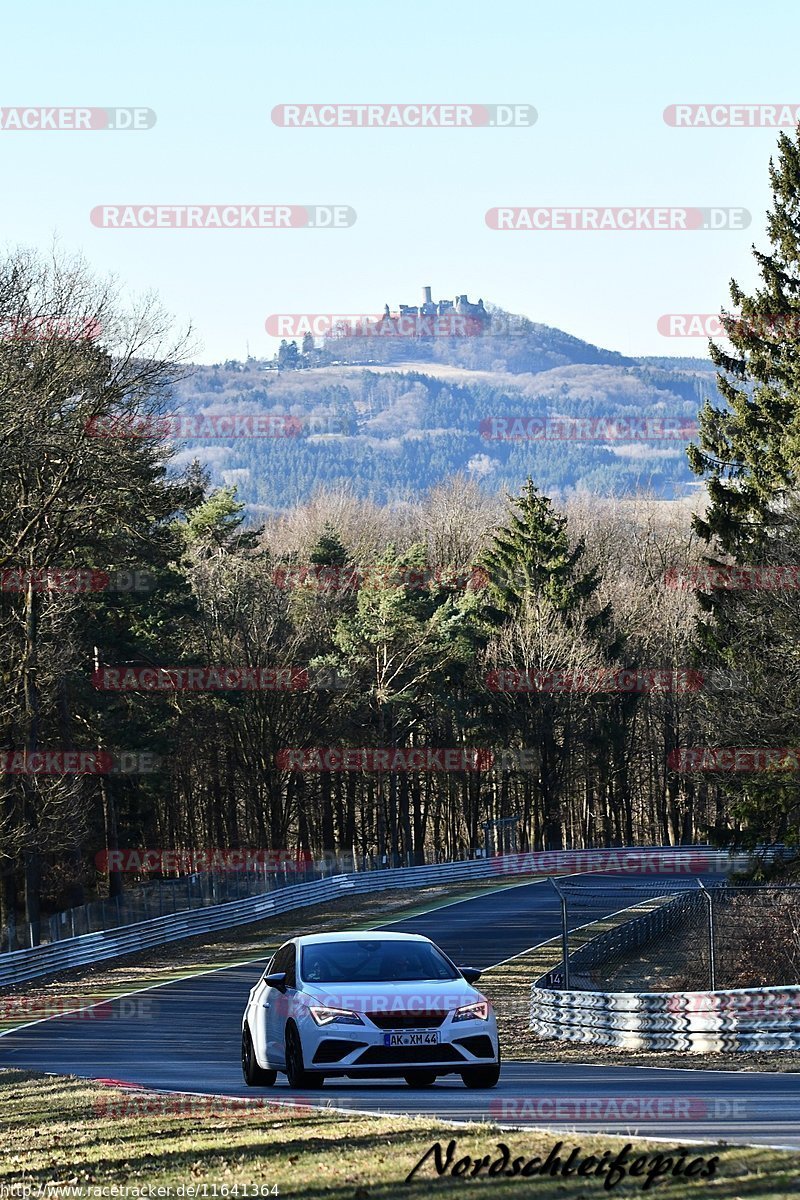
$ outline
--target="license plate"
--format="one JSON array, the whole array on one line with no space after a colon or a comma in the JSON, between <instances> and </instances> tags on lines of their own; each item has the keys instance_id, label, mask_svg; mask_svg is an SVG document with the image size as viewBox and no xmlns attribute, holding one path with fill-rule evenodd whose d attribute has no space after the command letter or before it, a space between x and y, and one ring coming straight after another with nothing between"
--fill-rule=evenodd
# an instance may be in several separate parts
<instances>
[{"instance_id":1,"label":"license plate","mask_svg":"<svg viewBox=\"0 0 800 1200\"><path fill-rule=\"evenodd\" d=\"M407 1047L422 1046L438 1044L440 1040L439 1031L433 1032L395 1033L385 1033L384 1038L384 1045L388 1047Z\"/></svg>"}]
</instances>

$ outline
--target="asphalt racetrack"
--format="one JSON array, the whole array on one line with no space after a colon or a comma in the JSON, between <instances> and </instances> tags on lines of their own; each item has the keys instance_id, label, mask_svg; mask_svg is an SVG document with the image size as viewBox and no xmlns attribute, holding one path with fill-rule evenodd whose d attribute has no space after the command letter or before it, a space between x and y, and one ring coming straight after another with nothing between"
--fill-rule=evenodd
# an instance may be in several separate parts
<instances>
[{"instance_id":1,"label":"asphalt racetrack","mask_svg":"<svg viewBox=\"0 0 800 1200\"><path fill-rule=\"evenodd\" d=\"M692 1070L689 1055L686 1070L515 1061L504 1063L498 1087L485 1091L467 1090L457 1076L442 1077L429 1089L412 1089L402 1082L331 1080L320 1089L302 1095L290 1091L282 1074L273 1089L247 1089L239 1066L241 1018L248 994L266 960L199 975L102 1005L102 1020L87 1014L50 1018L0 1036L0 1065L116 1081L182 1093L268 1099L293 1104L311 1104L376 1113L423 1114L460 1121L490 1120L503 1126L550 1127L564 1135L581 1130L663 1138L675 1144L718 1139L800 1149L800 1074ZM460 964L486 968L560 934L560 903L554 890L546 881L520 885L444 906L393 924L388 929L422 933L432 938ZM574 882L593 886L574 907L573 926L629 906L638 898L627 887L635 878L590 876ZM658 879L685 889L687 878ZM298 912L298 933L304 932L302 910ZM653 886L653 876L640 881Z\"/></svg>"}]
</instances>

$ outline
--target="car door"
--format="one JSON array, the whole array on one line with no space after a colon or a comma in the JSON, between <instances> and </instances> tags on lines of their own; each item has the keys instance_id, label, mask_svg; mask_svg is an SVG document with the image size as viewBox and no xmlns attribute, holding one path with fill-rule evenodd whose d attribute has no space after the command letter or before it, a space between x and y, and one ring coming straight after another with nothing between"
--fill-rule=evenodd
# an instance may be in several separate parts
<instances>
[{"instance_id":1,"label":"car door","mask_svg":"<svg viewBox=\"0 0 800 1200\"><path fill-rule=\"evenodd\" d=\"M290 942L279 948L271 965L271 973L286 972L286 991L282 992L272 987L266 987L263 1003L266 1013L267 1055L270 1066L284 1065L284 1045L286 1019L291 1015L296 988L296 948L294 943Z\"/></svg>"},{"instance_id":2,"label":"car door","mask_svg":"<svg viewBox=\"0 0 800 1200\"><path fill-rule=\"evenodd\" d=\"M264 972L250 992L246 1008L245 1019L253 1038L256 1049L258 1061L263 1064L266 1058L266 1019L265 1004L270 990L264 982L264 978L272 969L274 958L269 961Z\"/></svg>"}]
</instances>

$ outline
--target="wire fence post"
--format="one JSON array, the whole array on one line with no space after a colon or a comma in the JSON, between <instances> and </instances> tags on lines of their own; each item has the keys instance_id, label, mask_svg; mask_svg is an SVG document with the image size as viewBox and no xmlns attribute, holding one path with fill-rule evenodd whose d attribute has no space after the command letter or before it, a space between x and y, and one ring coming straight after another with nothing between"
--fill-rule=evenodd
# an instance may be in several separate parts
<instances>
[{"instance_id":1,"label":"wire fence post","mask_svg":"<svg viewBox=\"0 0 800 1200\"><path fill-rule=\"evenodd\" d=\"M706 887L702 880L698 878L697 882L703 893L707 903L708 921L709 976L710 991L716 991L716 986L715 937L713 903L713 898L711 893Z\"/></svg>"},{"instance_id":2,"label":"wire fence post","mask_svg":"<svg viewBox=\"0 0 800 1200\"><path fill-rule=\"evenodd\" d=\"M549 880L560 899L561 911L562 937L563 979L563 987L566 991L570 990L570 975L568 929L568 919L567 896L558 885L552 875Z\"/></svg>"}]
</instances>

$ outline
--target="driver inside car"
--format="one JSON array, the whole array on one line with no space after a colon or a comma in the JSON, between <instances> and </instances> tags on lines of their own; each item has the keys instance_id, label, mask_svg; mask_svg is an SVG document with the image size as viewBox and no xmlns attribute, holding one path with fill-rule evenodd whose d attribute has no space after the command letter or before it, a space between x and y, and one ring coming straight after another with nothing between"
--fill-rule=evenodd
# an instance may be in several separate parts
<instances>
[{"instance_id":1,"label":"driver inside car","mask_svg":"<svg viewBox=\"0 0 800 1200\"><path fill-rule=\"evenodd\" d=\"M323 957L317 954L310 957L304 965L306 979L310 982L318 982L322 981L324 968L324 962Z\"/></svg>"}]
</instances>

